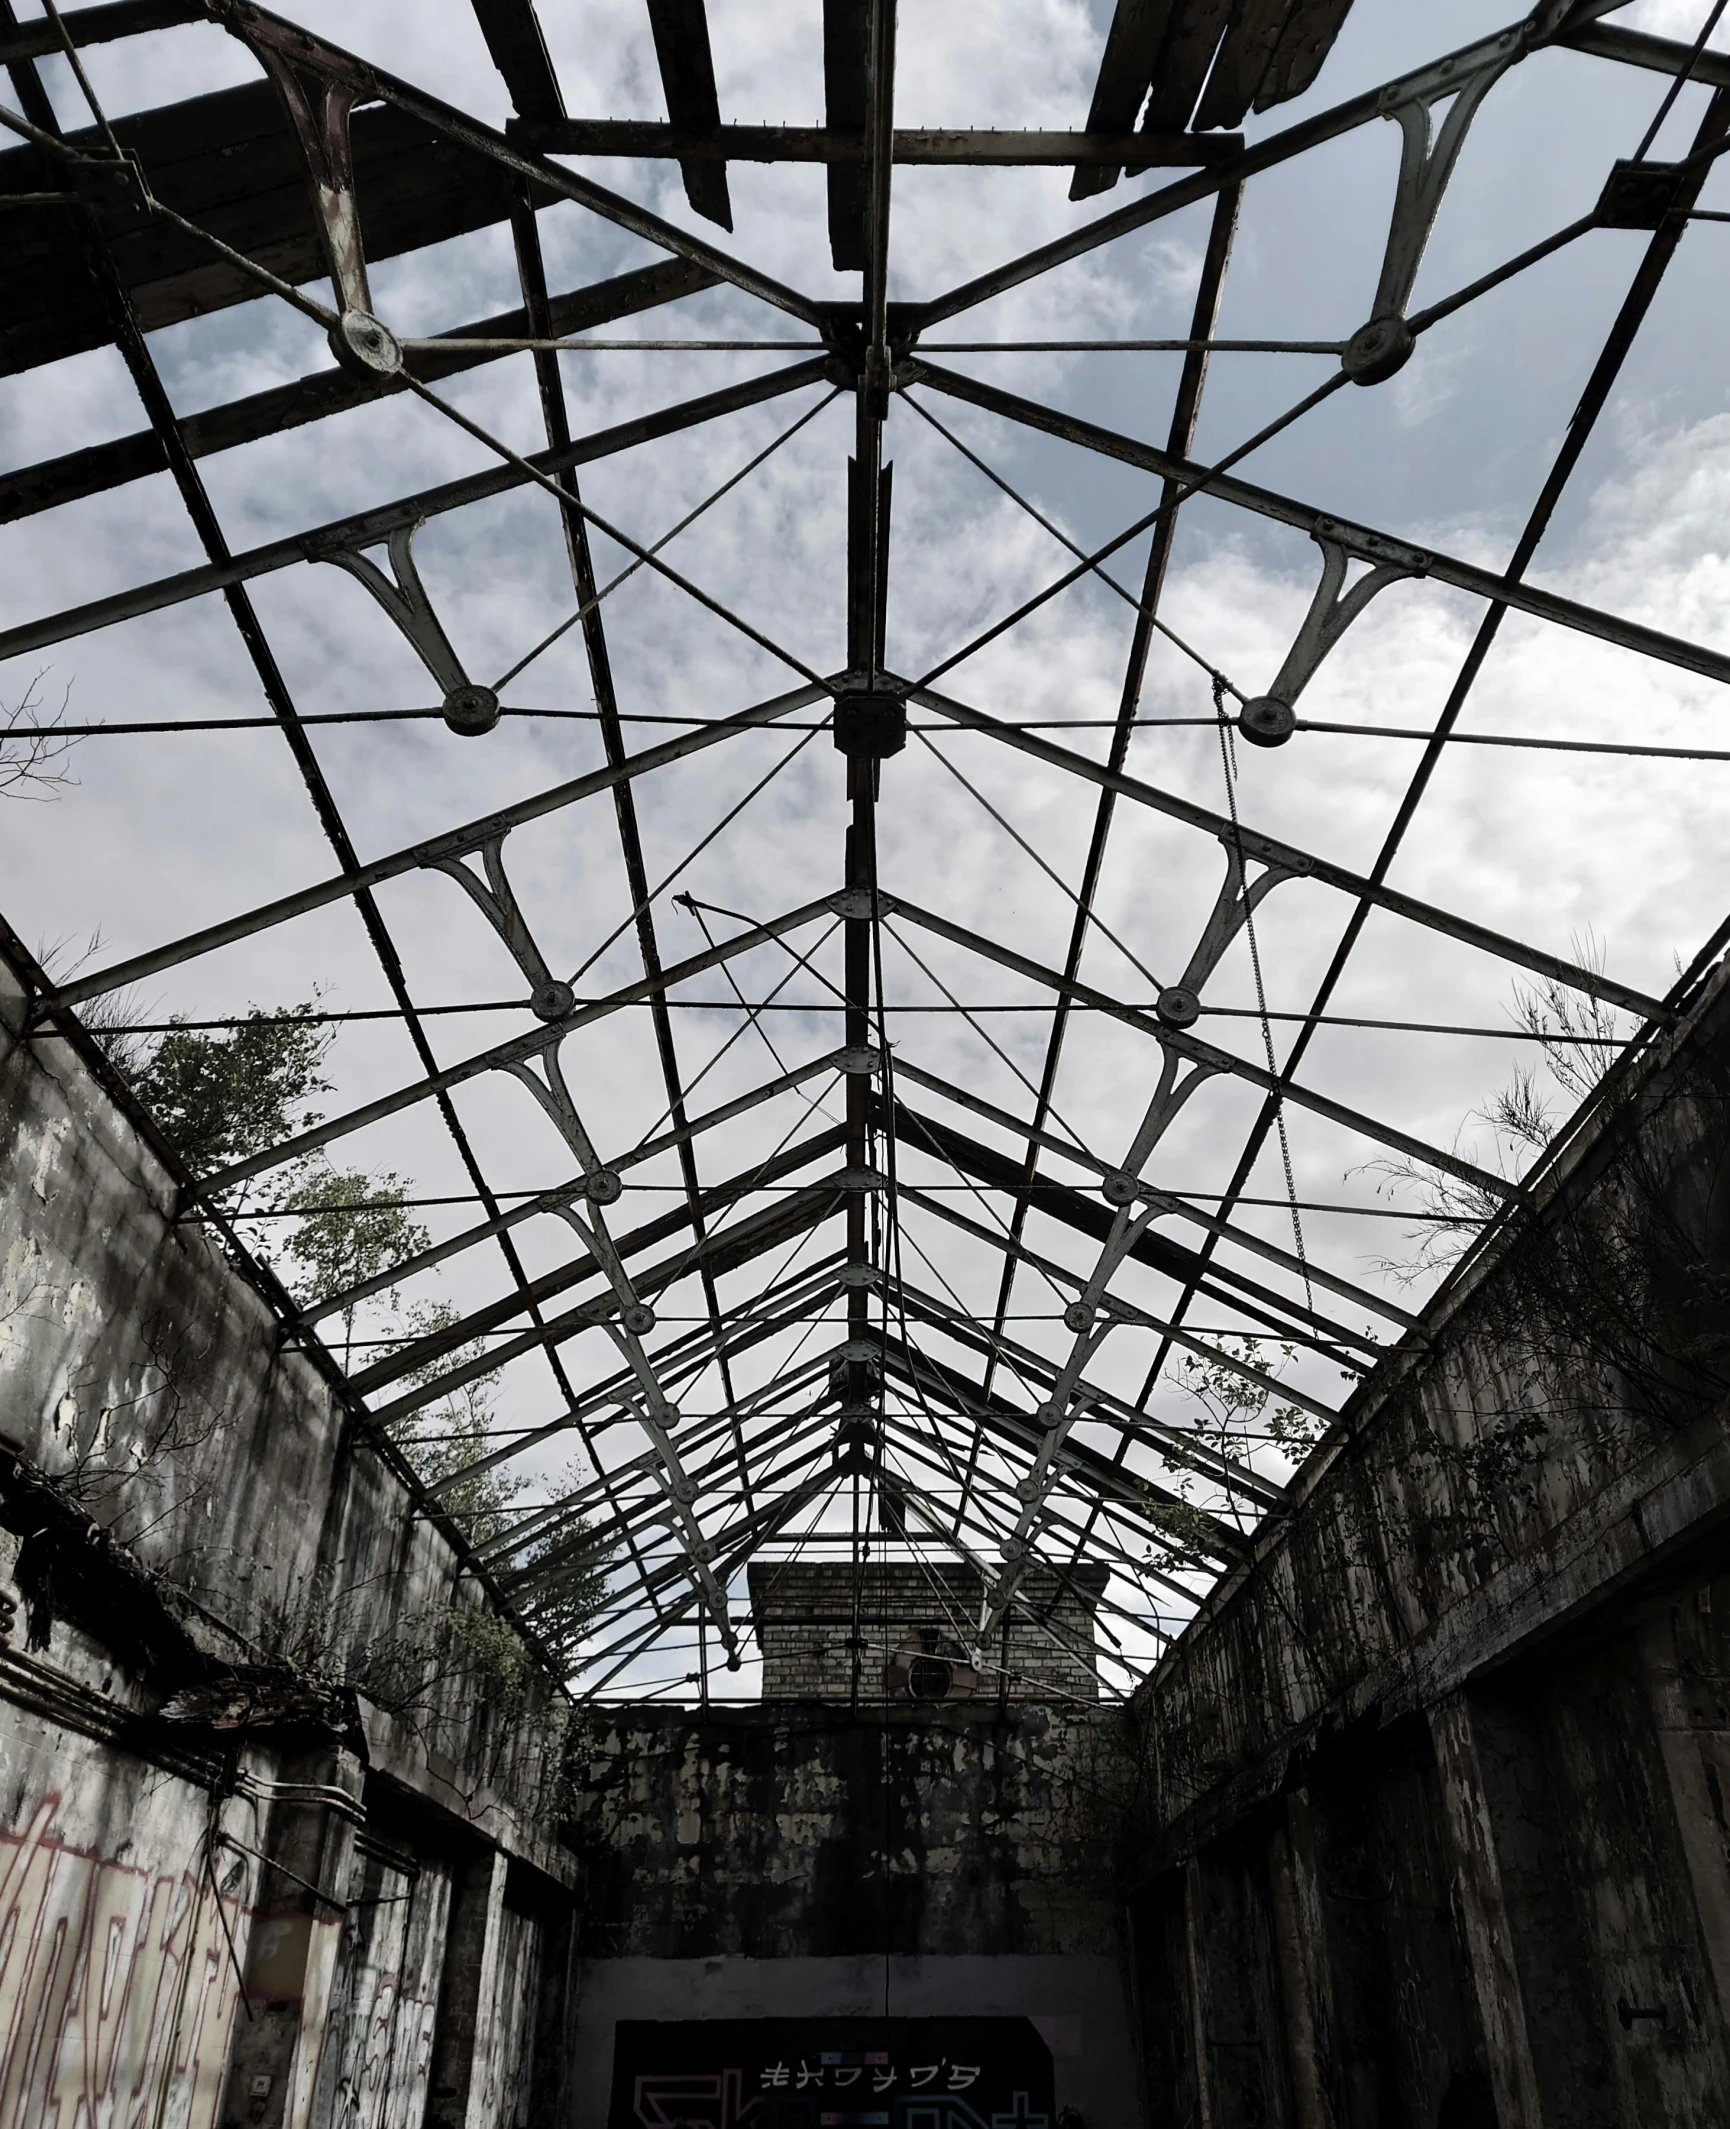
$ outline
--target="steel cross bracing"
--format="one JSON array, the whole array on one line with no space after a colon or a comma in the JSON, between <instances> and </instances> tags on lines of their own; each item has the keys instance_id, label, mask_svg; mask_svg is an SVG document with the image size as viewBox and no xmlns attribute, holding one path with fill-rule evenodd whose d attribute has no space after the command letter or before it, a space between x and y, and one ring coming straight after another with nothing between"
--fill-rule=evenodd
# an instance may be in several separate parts
<instances>
[{"instance_id":1,"label":"steel cross bracing","mask_svg":"<svg viewBox=\"0 0 1730 2129\"><path fill-rule=\"evenodd\" d=\"M1330 100L1326 64L1350 5L1116 7L1076 129L901 123L914 31L885 0L824 0L821 124L736 122L702 0L648 0L643 27L666 117L587 113L533 0L472 0L473 27L515 114L496 124L250 0L131 0L22 21L0 0L0 58L10 71L0 209L15 236L0 372L116 348L140 417L0 477L0 517L39 535L167 474L195 544L133 541L119 579L69 575L0 617L11 709L39 667L136 639L192 676L212 602L225 608L325 848L111 914L116 951L40 986L33 1026L177 1014L214 1022L302 995L309 956L336 986L377 984L403 1048L330 1051L331 1098L273 1144L184 1178L183 1212L262 1245L277 1194L318 1168L424 1176L449 1213L337 1285L276 1294L284 1322L459 1520L484 1490L472 1566L546 1632L599 1564L606 1595L562 1657L579 1692L677 1689L756 1661L742 1573L752 1559L967 1564L980 1594L959 1630L988 1676L1016 1629L1125 1690L1281 1507L1295 1466L1368 1379L1425 1351L1424 1289L1392 1282L1359 1245L1377 1163L1482 1222L1518 1217L1537 1183L1457 1134L1487 1085L1422 1100L1338 1039L1327 1009L1372 951L1415 972L1395 1025L1435 1027L1424 970L1492 1018L1525 984L1638 1043L1682 1014L1703 962L1674 986L1601 959L1473 880L1438 896L1393 873L1505 624L1713 700L1730 678L1723 644L1535 578L1534 559L1674 265L1730 137L1730 55L1621 29L1607 0L1552 0L1491 35ZM1554 363L1560 446L1508 560L1304 499L1276 469L1318 420L1349 439L1355 410L1489 305L1589 259L1612 323L1598 349ZM1424 262L1508 78L1585 66L1683 98L1662 152L1600 153L1572 217L1434 291ZM1341 726L1307 714L1378 630L1443 599L1477 630L1413 772L1366 842L1288 803L1280 771ZM1247 222L1330 145L1382 124L1395 136L1353 306L1326 325L1229 337ZM1105 272L1162 223L1195 248L1191 292L1133 340L1146 422L1013 368L1015 304L1082 260ZM185 413L175 350L207 310L325 337L335 364ZM104 56L179 24L247 56L257 80L150 113L103 108ZM1217 541L1272 541L1302 596L1276 653L1173 593ZM1138 191L998 264L992 188L1045 166L1080 201L1125 182ZM380 439L359 476L297 485L262 523L234 505L276 438L334 454L338 422ZM933 167L967 177L978 265L944 289L905 192ZM371 782L315 720L355 690L307 655L298 599L367 670L419 674L365 691ZM810 293L757 204L800 162L824 165ZM409 294L427 246L491 241L488 300ZM1110 1569L1089 1645L1028 1590L1034 1568L1074 1596L1083 1559ZM1220 363L1255 360L1272 417L1215 416ZM954 483L1047 554L930 517ZM428 1007L520 997L453 1044ZM489 602L481 539L542 599ZM1061 652L1107 627L1110 700L1085 673ZM614 190L560 158L592 155L642 179ZM1206 752L1161 745L1188 705ZM683 201L651 208L658 164L678 169ZM161 720L165 749L217 717ZM977 341L937 330L991 304ZM1109 334L1025 337L1083 354Z\"/></svg>"}]
</instances>

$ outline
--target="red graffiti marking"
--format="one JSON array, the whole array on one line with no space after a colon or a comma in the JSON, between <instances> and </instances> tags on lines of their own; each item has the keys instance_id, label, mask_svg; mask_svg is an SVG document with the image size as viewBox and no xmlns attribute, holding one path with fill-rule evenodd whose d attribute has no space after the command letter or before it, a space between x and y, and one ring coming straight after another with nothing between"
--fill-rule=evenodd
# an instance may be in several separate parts
<instances>
[{"instance_id":1,"label":"red graffiti marking","mask_svg":"<svg viewBox=\"0 0 1730 2129\"><path fill-rule=\"evenodd\" d=\"M238 1992L213 1894L195 1867L171 1876L66 1845L50 1836L62 1798L45 1797L23 1833L0 1833L0 2129L150 2129L170 2120L179 2129L213 2129ZM234 1931L242 1916L230 1899L228 1927Z\"/></svg>"}]
</instances>

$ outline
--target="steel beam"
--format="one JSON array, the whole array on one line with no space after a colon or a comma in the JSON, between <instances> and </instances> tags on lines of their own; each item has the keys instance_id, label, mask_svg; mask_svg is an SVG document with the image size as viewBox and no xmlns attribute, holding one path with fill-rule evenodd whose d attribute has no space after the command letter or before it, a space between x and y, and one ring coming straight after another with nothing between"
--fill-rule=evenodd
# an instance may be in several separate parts
<instances>
[{"instance_id":1,"label":"steel beam","mask_svg":"<svg viewBox=\"0 0 1730 2129\"><path fill-rule=\"evenodd\" d=\"M1513 1200L1520 1196L1517 1185L1321 1094L1280 1081L1263 1069L1183 1030L1163 1025L1157 1018L1116 1001L1094 987L1077 981L1066 983L1061 974L979 934L898 897L884 897L884 918L897 916L1060 994L1075 997L1150 1036L1170 1053L1217 1073L1233 1076L1411 1159L1450 1175L1498 1199Z\"/></svg>"},{"instance_id":2,"label":"steel beam","mask_svg":"<svg viewBox=\"0 0 1730 2129\"><path fill-rule=\"evenodd\" d=\"M1199 1471L1226 1490L1241 1494L1264 1510L1278 1507L1286 1496L1282 1487L1232 1458L1216 1452L1180 1428L1145 1413L1108 1390L1085 1380L1078 1383L1073 1397L1080 1421L1116 1427L1143 1445L1168 1454L1181 1466ZM1003 1333L993 1333L979 1326L973 1317L920 1287L904 1281L897 1288L898 1301L909 1314L984 1360L996 1353L1027 1381L1046 1389L1059 1373L1059 1364Z\"/></svg>"},{"instance_id":3,"label":"steel beam","mask_svg":"<svg viewBox=\"0 0 1730 2129\"><path fill-rule=\"evenodd\" d=\"M647 976L593 1003L579 1007L563 1019L487 1049L393 1093L319 1123L272 1148L227 1167L202 1180L201 1189L209 1197L302 1156L488 1072L504 1070L539 1058L568 1036L626 1006L658 994L732 958L835 912L836 896L830 895L737 935L654 976Z\"/></svg>"},{"instance_id":4,"label":"steel beam","mask_svg":"<svg viewBox=\"0 0 1730 2129\"><path fill-rule=\"evenodd\" d=\"M395 380L335 367L179 419L178 426L188 456L199 459L370 404L401 389ZM168 466L166 450L152 429L89 447L0 476L0 522L11 521L158 473ZM568 335L642 311L715 285L713 275L676 258L552 299L548 319L558 334ZM440 340L521 339L530 333L527 312L518 310L449 330L409 351L406 365L423 382L433 382L499 359L499 350L456 347L441 351Z\"/></svg>"},{"instance_id":5,"label":"steel beam","mask_svg":"<svg viewBox=\"0 0 1730 2129\"><path fill-rule=\"evenodd\" d=\"M1613 615L1431 549L1335 517L1317 508L1212 469L912 356L897 365L896 380L901 387L924 384L1004 418L1176 482L1187 496L1202 494L1339 545L1352 557L1400 566L1410 575L1427 578L1485 600L1723 683L1730 683L1730 655Z\"/></svg>"},{"instance_id":6,"label":"steel beam","mask_svg":"<svg viewBox=\"0 0 1730 2129\"><path fill-rule=\"evenodd\" d=\"M862 167L868 155L864 133L836 128L730 124L702 130L642 121L568 118L552 122L512 122L506 138L542 154L717 162L734 161ZM896 165L993 168L1120 164L1133 158L1145 167L1213 167L1242 152L1242 137L1234 134L1136 133L896 128L890 156Z\"/></svg>"},{"instance_id":7,"label":"steel beam","mask_svg":"<svg viewBox=\"0 0 1730 2129\"><path fill-rule=\"evenodd\" d=\"M1114 772L1087 757L932 690L913 685L907 699L966 728L986 733L1004 744L1204 832L1251 859L1334 888L1350 896L1648 1020L1666 1024L1675 1017L1663 1002L1594 970L1533 947L1345 868L1120 771Z\"/></svg>"},{"instance_id":8,"label":"steel beam","mask_svg":"<svg viewBox=\"0 0 1730 2129\"><path fill-rule=\"evenodd\" d=\"M1179 1196L1145 1184L1142 1197L1157 1202L1163 1212L1204 1228L1221 1240L1254 1253L1409 1330L1421 1330L1421 1319L1373 1291L1304 1260L1246 1229L1208 1213ZM1041 1130L945 1079L898 1057L894 1067L896 1079L916 1084L983 1117L1042 1150L1082 1166L1101 1179L1114 1172L1113 1164L1070 1142Z\"/></svg>"},{"instance_id":9,"label":"steel beam","mask_svg":"<svg viewBox=\"0 0 1730 2129\"><path fill-rule=\"evenodd\" d=\"M719 1270L734 1268L816 1227L840 1211L848 1195L840 1176L833 1174L726 1228L713 1230L704 1241L634 1275L633 1288L644 1296L656 1294L708 1264ZM392 1423L455 1389L492 1373L520 1355L565 1341L604 1322L614 1311L613 1301L597 1299L549 1320L426 1383L388 1405L376 1408L373 1416L383 1424ZM357 1386L367 1378L356 1376Z\"/></svg>"},{"instance_id":10,"label":"steel beam","mask_svg":"<svg viewBox=\"0 0 1730 2129\"><path fill-rule=\"evenodd\" d=\"M1210 1277L1225 1284L1206 1287L1209 1297L1237 1309L1250 1320L1285 1337L1318 1346L1340 1359L1333 1347L1352 1347L1373 1355L1380 1351L1374 1340L1330 1320L1300 1302L1216 1265ZM892 1118L898 1148L925 1151L1009 1197L1017 1200L1024 1189L1024 1165L950 1127L911 1110L898 1101ZM1030 1208L1075 1232L1103 1242L1109 1234L1114 1216L1109 1206L1057 1181L1036 1178L1025 1194ZM1198 1252L1145 1231L1129 1246L1129 1258L1182 1284L1202 1278L1210 1269ZM1013 1260L1020 1237L1013 1227L993 1239ZM1155 1200L1162 1196L1150 1187L1144 1195Z\"/></svg>"},{"instance_id":11,"label":"steel beam","mask_svg":"<svg viewBox=\"0 0 1730 2129\"><path fill-rule=\"evenodd\" d=\"M926 1357L900 1339L884 1338L879 1343L886 1365L921 1392L937 1391L964 1414L1020 1451L1037 1448L1042 1432L1038 1422L980 1384ZM1149 1503L1164 1508L1188 1509L1190 1505L1168 1488L1141 1477L1073 1439L1064 1444L1057 1462L1078 1483L1145 1515ZM1244 1558L1248 1540L1212 1515L1196 1511L1197 1524L1210 1541L1214 1558L1228 1565Z\"/></svg>"},{"instance_id":12,"label":"steel beam","mask_svg":"<svg viewBox=\"0 0 1730 2129\"><path fill-rule=\"evenodd\" d=\"M18 656L320 557L328 549L362 549L447 512L533 485L537 474L550 477L828 380L827 360L804 361L575 441L566 451L534 453L524 460L530 471L509 462L294 535L0 632L0 660Z\"/></svg>"},{"instance_id":13,"label":"steel beam","mask_svg":"<svg viewBox=\"0 0 1730 2129\"><path fill-rule=\"evenodd\" d=\"M1415 82L1428 78L1437 62L1373 88L1257 142L1218 167L1172 184L1030 251L917 306L917 328L922 331L1206 199L1228 184L1244 182L1384 115ZM1521 54L1560 37L1559 29L1526 19L1445 55L1445 65L1462 72L1507 37L1518 41ZM1590 14L1607 13L1627 0L1588 0ZM1581 10L1569 10L1576 21Z\"/></svg>"},{"instance_id":14,"label":"steel beam","mask_svg":"<svg viewBox=\"0 0 1730 2129\"><path fill-rule=\"evenodd\" d=\"M381 100L542 190L575 203L663 249L714 271L719 279L817 328L825 318L821 304L618 195L552 162L519 149L498 132L397 77L362 61L327 40L313 38L294 24L249 0L211 0L212 9L244 42L255 25L284 32L346 67L362 67Z\"/></svg>"},{"instance_id":15,"label":"steel beam","mask_svg":"<svg viewBox=\"0 0 1730 2129\"><path fill-rule=\"evenodd\" d=\"M516 828L608 791L620 780L647 774L716 745L740 731L766 726L828 697L820 689L802 688L753 706L630 757L617 768L609 767L549 788L514 805L300 891L58 987L43 1002L43 1012L78 1004L366 891L390 880L471 854Z\"/></svg>"},{"instance_id":16,"label":"steel beam","mask_svg":"<svg viewBox=\"0 0 1730 2129\"><path fill-rule=\"evenodd\" d=\"M501 1327L523 1311L526 1301L549 1300L600 1273L599 1261L585 1251L533 1280L524 1295L513 1294L471 1310L443 1330L417 1340L399 1354L388 1356L350 1378L363 1392L401 1378L406 1373ZM779 1153L751 1170L709 1188L703 1200L706 1213L715 1214L762 1188L775 1185L804 1166L839 1149L845 1136L838 1126ZM613 1241L615 1250L625 1261L688 1230L689 1206L674 1208ZM398 1279L412 1275L407 1267L401 1267Z\"/></svg>"}]
</instances>

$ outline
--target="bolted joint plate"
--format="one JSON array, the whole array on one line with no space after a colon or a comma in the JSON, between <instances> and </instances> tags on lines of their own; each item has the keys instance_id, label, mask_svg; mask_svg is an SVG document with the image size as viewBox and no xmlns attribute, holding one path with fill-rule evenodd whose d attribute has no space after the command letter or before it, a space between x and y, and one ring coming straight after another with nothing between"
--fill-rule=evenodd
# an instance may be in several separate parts
<instances>
[{"instance_id":1,"label":"bolted joint plate","mask_svg":"<svg viewBox=\"0 0 1730 2129\"><path fill-rule=\"evenodd\" d=\"M1251 698L1244 703L1236 721L1238 728L1245 740L1259 747L1274 748L1287 744L1295 729L1295 713L1291 705L1272 696Z\"/></svg>"},{"instance_id":2,"label":"bolted joint plate","mask_svg":"<svg viewBox=\"0 0 1730 2129\"><path fill-rule=\"evenodd\" d=\"M899 753L906 746L907 718L905 701L896 695L880 691L849 691L836 696L831 726L835 748L849 758L879 759Z\"/></svg>"},{"instance_id":3,"label":"bolted joint plate","mask_svg":"<svg viewBox=\"0 0 1730 2129\"><path fill-rule=\"evenodd\" d=\"M1599 226L1657 232L1675 201L1684 166L1676 163L1645 162L1625 159L1614 162L1594 211Z\"/></svg>"},{"instance_id":4,"label":"bolted joint plate","mask_svg":"<svg viewBox=\"0 0 1730 2129\"><path fill-rule=\"evenodd\" d=\"M1372 319L1358 329L1347 342L1341 358L1341 366L1346 376L1357 385L1368 386L1388 380L1404 367L1415 349L1415 337L1404 317L1387 316Z\"/></svg>"},{"instance_id":5,"label":"bolted joint plate","mask_svg":"<svg viewBox=\"0 0 1730 2129\"><path fill-rule=\"evenodd\" d=\"M483 685L467 683L448 691L441 706L443 719L449 729L460 736L482 736L495 728L500 720L500 703L496 691Z\"/></svg>"},{"instance_id":6,"label":"bolted joint plate","mask_svg":"<svg viewBox=\"0 0 1730 2129\"><path fill-rule=\"evenodd\" d=\"M403 352L394 335L381 321L365 310L347 309L327 335L333 356L343 368L370 379L398 376L403 368Z\"/></svg>"},{"instance_id":7,"label":"bolted joint plate","mask_svg":"<svg viewBox=\"0 0 1730 2129\"><path fill-rule=\"evenodd\" d=\"M537 1018L549 1023L556 1022L567 1017L576 1009L576 994L572 985L562 980L552 979L538 986L530 997L530 1009Z\"/></svg>"}]
</instances>

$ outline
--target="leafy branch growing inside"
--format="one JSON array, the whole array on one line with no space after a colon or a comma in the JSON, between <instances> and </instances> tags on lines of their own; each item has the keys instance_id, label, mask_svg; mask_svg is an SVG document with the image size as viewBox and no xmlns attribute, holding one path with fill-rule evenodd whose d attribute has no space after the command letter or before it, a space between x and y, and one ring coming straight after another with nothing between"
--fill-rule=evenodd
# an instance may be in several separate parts
<instances>
[{"instance_id":1,"label":"leafy branch growing inside","mask_svg":"<svg viewBox=\"0 0 1730 2129\"><path fill-rule=\"evenodd\" d=\"M448 1341L461 1313L449 1300L405 1302L393 1274L429 1248L433 1236L412 1210L407 1179L394 1172L339 1167L317 1150L220 1193L221 1209L302 1306L334 1303L320 1324L345 1366L424 1348L427 1356L406 1370L392 1402L415 1404L388 1423L390 1433L446 1514L503 1576L549 1557L553 1540L547 1536L513 1551L506 1542L534 1481L488 1459L499 1443L499 1369L485 1367L485 1340ZM333 1031L314 998L282 1009L251 1008L224 1028L196 1027L178 1019L159 1032L142 1031L136 1000L109 995L85 1010L85 1023L195 1176L212 1176L281 1145L319 1122ZM544 1645L561 1663L573 1657L605 1597L609 1550L579 1518L566 1518L557 1532L559 1574L528 1615ZM395 1659L373 1652L367 1668L425 1670L424 1636L410 1636ZM354 1621L338 1629L315 1602L306 1608L313 1642L355 1641ZM555 1501L579 1488L584 1474L573 1468L544 1476L541 1485ZM63 977L80 964L52 948L41 959ZM449 1632L471 1636L480 1629L460 1622Z\"/></svg>"}]
</instances>

